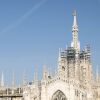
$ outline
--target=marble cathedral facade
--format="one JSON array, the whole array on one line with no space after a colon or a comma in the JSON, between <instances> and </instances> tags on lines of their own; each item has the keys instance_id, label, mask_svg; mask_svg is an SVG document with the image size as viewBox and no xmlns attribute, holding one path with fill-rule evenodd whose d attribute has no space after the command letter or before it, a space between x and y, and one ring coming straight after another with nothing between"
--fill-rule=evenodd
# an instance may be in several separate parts
<instances>
[{"instance_id":1,"label":"marble cathedral facade","mask_svg":"<svg viewBox=\"0 0 100 100\"><path fill-rule=\"evenodd\" d=\"M72 28L72 37L73 39L71 43L71 46L63 50L61 49L59 49L58 66L57 72L53 75L47 72L49 71L44 66L43 73L43 77L41 81L38 81L35 73L35 81L30 84L25 84L19 88L17 88L17 87L10 90L10 87L7 93L8 93L9 96L9 91L11 91L11 93L10 95L16 93L15 90L19 92L18 93L22 95L20 98L17 97L12 100L100 100L100 77L98 69L97 72L96 79L94 79L91 60L91 54L90 47L88 46L81 50L80 48L80 44L78 38L78 27L77 23L76 12L73 13L74 20ZM1 87L0 90L0 97L2 92L1 90L3 90ZM10 99L7 96L8 100ZM3 86L3 82L2 80L2 84ZM3 99L1 100L5 100L7 99ZM7 91L7 88L3 88L6 89Z\"/></svg>"}]
</instances>

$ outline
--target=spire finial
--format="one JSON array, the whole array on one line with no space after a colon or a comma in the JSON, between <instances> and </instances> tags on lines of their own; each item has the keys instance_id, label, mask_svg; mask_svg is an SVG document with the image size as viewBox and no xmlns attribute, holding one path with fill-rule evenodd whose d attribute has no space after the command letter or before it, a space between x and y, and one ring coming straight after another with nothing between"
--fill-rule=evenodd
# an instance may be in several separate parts
<instances>
[{"instance_id":1,"label":"spire finial","mask_svg":"<svg viewBox=\"0 0 100 100\"><path fill-rule=\"evenodd\" d=\"M72 15L74 16L73 28L74 27L78 27L77 25L77 21L76 14L77 16L76 11L75 9Z\"/></svg>"},{"instance_id":2,"label":"spire finial","mask_svg":"<svg viewBox=\"0 0 100 100\"><path fill-rule=\"evenodd\" d=\"M76 10L74 10L73 15L74 16L76 16Z\"/></svg>"}]
</instances>

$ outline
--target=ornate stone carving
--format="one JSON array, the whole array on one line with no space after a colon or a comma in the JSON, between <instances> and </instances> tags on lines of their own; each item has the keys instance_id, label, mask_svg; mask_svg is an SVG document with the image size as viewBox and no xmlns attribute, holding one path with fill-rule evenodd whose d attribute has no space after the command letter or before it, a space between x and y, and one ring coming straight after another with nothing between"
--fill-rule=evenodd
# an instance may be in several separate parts
<instances>
[{"instance_id":1,"label":"ornate stone carving","mask_svg":"<svg viewBox=\"0 0 100 100\"><path fill-rule=\"evenodd\" d=\"M63 92L59 90L55 92L52 97L52 100L67 100L67 99Z\"/></svg>"}]
</instances>

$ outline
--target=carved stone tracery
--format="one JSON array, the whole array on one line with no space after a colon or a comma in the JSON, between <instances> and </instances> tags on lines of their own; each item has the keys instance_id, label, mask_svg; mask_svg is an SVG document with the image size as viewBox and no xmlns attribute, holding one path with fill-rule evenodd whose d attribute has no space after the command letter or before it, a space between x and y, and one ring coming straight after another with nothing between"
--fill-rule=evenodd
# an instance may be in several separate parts
<instances>
[{"instance_id":1,"label":"carved stone tracery","mask_svg":"<svg viewBox=\"0 0 100 100\"><path fill-rule=\"evenodd\" d=\"M53 95L51 100L67 100L66 96L64 94L62 91L58 90L59 91L56 91Z\"/></svg>"}]
</instances>

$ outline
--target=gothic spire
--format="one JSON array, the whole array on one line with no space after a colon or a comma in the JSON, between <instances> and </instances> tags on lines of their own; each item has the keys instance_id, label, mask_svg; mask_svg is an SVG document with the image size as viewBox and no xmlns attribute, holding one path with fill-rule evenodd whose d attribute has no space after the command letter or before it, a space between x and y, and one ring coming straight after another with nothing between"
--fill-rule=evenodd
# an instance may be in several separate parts
<instances>
[{"instance_id":1,"label":"gothic spire","mask_svg":"<svg viewBox=\"0 0 100 100\"><path fill-rule=\"evenodd\" d=\"M59 69L61 61L61 48L59 48L59 52L58 61L58 69Z\"/></svg>"},{"instance_id":2,"label":"gothic spire","mask_svg":"<svg viewBox=\"0 0 100 100\"><path fill-rule=\"evenodd\" d=\"M59 47L59 54L58 61L62 60L61 59L61 49Z\"/></svg>"},{"instance_id":3,"label":"gothic spire","mask_svg":"<svg viewBox=\"0 0 100 100\"><path fill-rule=\"evenodd\" d=\"M71 44L71 47L75 48L74 49L79 51L80 49L80 45L78 39L78 30L77 19L77 15L75 10L73 14L74 19L72 29L73 40Z\"/></svg>"},{"instance_id":4,"label":"gothic spire","mask_svg":"<svg viewBox=\"0 0 100 100\"><path fill-rule=\"evenodd\" d=\"M43 80L46 80L47 78L47 70L45 64L43 67Z\"/></svg>"},{"instance_id":5,"label":"gothic spire","mask_svg":"<svg viewBox=\"0 0 100 100\"><path fill-rule=\"evenodd\" d=\"M72 31L75 30L79 31L78 30L77 20L76 15L77 17L76 11L76 10L75 9L73 13L74 19L73 24L72 28L73 27Z\"/></svg>"},{"instance_id":6,"label":"gothic spire","mask_svg":"<svg viewBox=\"0 0 100 100\"><path fill-rule=\"evenodd\" d=\"M98 70L98 66L97 64L96 75L96 80L98 83L99 79L99 74Z\"/></svg>"},{"instance_id":7,"label":"gothic spire","mask_svg":"<svg viewBox=\"0 0 100 100\"><path fill-rule=\"evenodd\" d=\"M37 82L38 80L38 76L37 67L34 67L34 82Z\"/></svg>"},{"instance_id":8,"label":"gothic spire","mask_svg":"<svg viewBox=\"0 0 100 100\"><path fill-rule=\"evenodd\" d=\"M15 87L15 75L13 71L12 83L12 86Z\"/></svg>"},{"instance_id":9,"label":"gothic spire","mask_svg":"<svg viewBox=\"0 0 100 100\"><path fill-rule=\"evenodd\" d=\"M24 70L23 77L23 85L26 85L27 83L27 76L25 71Z\"/></svg>"},{"instance_id":10,"label":"gothic spire","mask_svg":"<svg viewBox=\"0 0 100 100\"><path fill-rule=\"evenodd\" d=\"M4 76L2 71L1 80L1 86L4 87Z\"/></svg>"}]
</instances>

